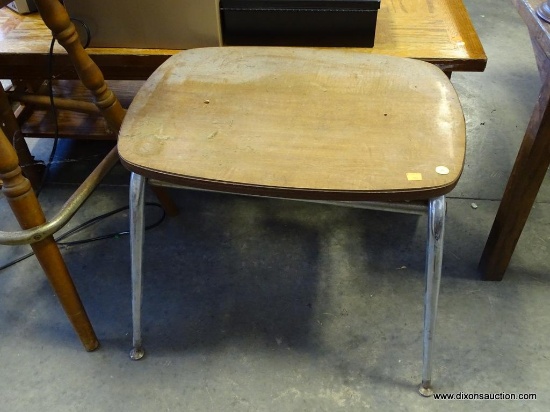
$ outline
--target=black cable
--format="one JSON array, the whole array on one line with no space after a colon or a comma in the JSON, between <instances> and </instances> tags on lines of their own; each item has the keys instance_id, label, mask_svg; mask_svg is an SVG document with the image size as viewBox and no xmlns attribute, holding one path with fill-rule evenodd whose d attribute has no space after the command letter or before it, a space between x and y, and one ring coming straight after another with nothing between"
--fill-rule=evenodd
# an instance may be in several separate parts
<instances>
[{"instance_id":1,"label":"black cable","mask_svg":"<svg viewBox=\"0 0 550 412\"><path fill-rule=\"evenodd\" d=\"M90 226L118 213L129 209L129 207L125 206L106 213L91 219L72 229L60 236L56 241L62 240L75 234ZM127 234L131 233L127 230L125 231L118 232L77 241L69 242L58 242L59 245L64 246L71 246L94 242L95 241L129 235ZM164 220L166 215L164 210L160 204L147 202L145 206L153 206L159 208L162 212L162 213L159 219L145 228L147 230L152 229L160 225Z\"/></svg>"},{"instance_id":2,"label":"black cable","mask_svg":"<svg viewBox=\"0 0 550 412\"><path fill-rule=\"evenodd\" d=\"M46 182L49 175L51 166L55 157L58 145L59 137L58 113L54 102L53 81L54 80L53 69L55 38L52 38L49 49L48 64L48 88L54 126L54 141L44 173L39 187L36 191L36 196L38 197ZM88 227L116 214L129 209L129 207L125 206L95 217L85 222L66 232L55 239L58 245L65 247L79 245L112 238L129 235L129 231L123 231L71 242L60 242L60 241L77 233ZM165 218L165 212L161 205L156 203L146 203L145 206L154 206L162 209L162 215L157 221L145 227L145 230L153 229L161 224ZM91 33L89 28L85 22L79 19L71 18L72 21L79 23L84 29L86 33L86 41L82 48L86 49L91 41ZM27 254L0 266L0 271L12 266L34 255L34 251Z\"/></svg>"},{"instance_id":3,"label":"black cable","mask_svg":"<svg viewBox=\"0 0 550 412\"><path fill-rule=\"evenodd\" d=\"M50 155L43 174L41 182L36 191L36 196L39 196L49 176L52 162L55 158L59 140L59 131L58 114L54 99L53 83L54 79L53 70L54 55L53 52L56 39L52 37L49 50L48 61L48 90L54 126L54 140ZM91 33L90 29L85 22L79 19L71 18L72 21L79 23L84 29L86 33L86 41L82 48L86 49L88 47L91 41Z\"/></svg>"},{"instance_id":4,"label":"black cable","mask_svg":"<svg viewBox=\"0 0 550 412\"><path fill-rule=\"evenodd\" d=\"M97 241L125 236L129 234L129 230L110 233L105 235L69 242L59 242L85 229L114 215L129 209L129 206L125 206L97 216L84 222L83 223L55 238L56 242L60 246L66 247L91 243ZM145 227L145 230L150 230L160 225L165 220L166 214L161 205L157 203L147 202L146 201L145 206L151 206L159 208L162 212L161 216L156 221ZM0 271L10 267L34 255L33 251L1 266L0 267Z\"/></svg>"},{"instance_id":5,"label":"black cable","mask_svg":"<svg viewBox=\"0 0 550 412\"><path fill-rule=\"evenodd\" d=\"M49 176L51 165L55 157L57 149L59 138L59 126L57 118L57 109L54 103L53 84L53 59L54 61L53 51L55 43L55 38L52 38L50 45L49 51L48 64L48 88L54 126L54 140L52 148L50 152L49 158L47 163L39 186L36 191L36 196L39 196Z\"/></svg>"},{"instance_id":6,"label":"black cable","mask_svg":"<svg viewBox=\"0 0 550 412\"><path fill-rule=\"evenodd\" d=\"M86 41L83 46L84 49L88 48L90 44L91 40L91 32L89 27L83 20L75 18L70 18L71 21L79 23L84 29L86 33Z\"/></svg>"}]
</instances>

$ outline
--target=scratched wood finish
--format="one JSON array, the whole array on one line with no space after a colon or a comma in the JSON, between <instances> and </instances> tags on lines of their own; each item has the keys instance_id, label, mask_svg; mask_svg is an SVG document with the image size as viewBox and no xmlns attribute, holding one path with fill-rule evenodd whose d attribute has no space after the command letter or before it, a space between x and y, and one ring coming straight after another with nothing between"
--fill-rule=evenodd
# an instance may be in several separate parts
<instances>
[{"instance_id":1,"label":"scratched wood finish","mask_svg":"<svg viewBox=\"0 0 550 412\"><path fill-rule=\"evenodd\" d=\"M91 351L97 348L99 344L92 327L58 247L53 237L51 236L31 245L35 254L82 343L86 350ZM2 131L0 131L0 178L3 182L2 192L6 197L11 208L21 227L27 229L43 224L46 220L41 208L28 180L22 174L15 151Z\"/></svg>"},{"instance_id":2,"label":"scratched wood finish","mask_svg":"<svg viewBox=\"0 0 550 412\"><path fill-rule=\"evenodd\" d=\"M457 71L483 71L486 65L486 55L464 6L461 0L382 0L378 16L375 45L373 49L358 49L364 53L383 54L420 59L432 62L448 72ZM42 77L47 63L47 54L51 36L37 15L20 16L4 8L0 14L0 78L35 77ZM90 48L89 53L101 68L106 78L133 79L145 79L164 61L176 52L175 50L147 49ZM69 77L74 76L70 63L60 47L56 47L56 75ZM7 64L10 60L17 65Z\"/></svg>"},{"instance_id":3,"label":"scratched wood finish","mask_svg":"<svg viewBox=\"0 0 550 412\"><path fill-rule=\"evenodd\" d=\"M540 0L515 0L514 3L528 28L532 41L543 85L536 105L527 128L498 210L480 260L479 268L484 280L498 281L502 279L508 266L550 164L550 80L548 76L550 72L550 25L539 19L536 13L536 8L544 1Z\"/></svg>"},{"instance_id":4,"label":"scratched wood finish","mask_svg":"<svg viewBox=\"0 0 550 412\"><path fill-rule=\"evenodd\" d=\"M357 53L351 51L296 48L225 48L187 50L171 58L146 82L131 104L119 136L119 151L122 161L131 169L140 173L197 187L209 186L216 189L302 198L367 199L416 199L442 195L453 188L462 172L465 144L465 124L457 94L443 72L433 65L415 60ZM437 166L446 166L451 172L446 175L436 173ZM414 173L423 176L416 181Z\"/></svg>"}]
</instances>

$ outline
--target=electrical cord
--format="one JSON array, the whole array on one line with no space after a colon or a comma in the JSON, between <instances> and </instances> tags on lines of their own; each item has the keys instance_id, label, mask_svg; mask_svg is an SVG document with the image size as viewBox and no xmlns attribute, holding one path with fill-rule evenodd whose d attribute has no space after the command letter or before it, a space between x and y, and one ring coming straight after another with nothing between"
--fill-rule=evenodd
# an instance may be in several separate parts
<instances>
[{"instance_id":1,"label":"electrical cord","mask_svg":"<svg viewBox=\"0 0 550 412\"><path fill-rule=\"evenodd\" d=\"M57 109L54 103L53 82L53 50L55 43L55 38L52 38L49 49L48 68L48 87L50 103L51 107L54 126L54 139L52 148L39 186L36 191L36 195L38 198L49 176L51 167L56 154L59 138L59 126L57 118Z\"/></svg>"},{"instance_id":2,"label":"electrical cord","mask_svg":"<svg viewBox=\"0 0 550 412\"><path fill-rule=\"evenodd\" d=\"M86 33L86 41L83 46L84 49L88 48L90 44L91 40L91 32L89 27L83 20L75 18L71 18L69 19L73 22L76 22L80 24L82 26Z\"/></svg>"},{"instance_id":3,"label":"electrical cord","mask_svg":"<svg viewBox=\"0 0 550 412\"><path fill-rule=\"evenodd\" d=\"M59 140L59 132L58 113L55 105L54 98L53 83L54 79L53 70L54 56L53 52L56 39L53 36L49 47L48 64L48 90L54 126L54 139L51 151L39 186L36 191L36 196L38 197L47 181L50 173L51 166L55 158ZM80 24L84 29L86 33L86 41L82 48L86 49L88 47L91 41L91 31L84 21L79 19L71 18L71 20Z\"/></svg>"},{"instance_id":4,"label":"electrical cord","mask_svg":"<svg viewBox=\"0 0 550 412\"><path fill-rule=\"evenodd\" d=\"M129 206L124 206L109 212L104 213L86 221L72 229L64 233L55 239L58 245L64 247L68 247L90 243L101 240L116 238L128 235L130 232L127 230L118 232L108 233L108 234L80 240L68 242L60 242L63 240L82 231L83 230L108 218L114 215L129 209ZM161 210L161 216L154 222L146 226L144 230L150 230L160 225L165 220L166 214L161 205L157 203L147 202L146 201L145 206L155 207ZM0 266L0 271L8 268L34 255L34 252L31 252Z\"/></svg>"},{"instance_id":5,"label":"electrical cord","mask_svg":"<svg viewBox=\"0 0 550 412\"><path fill-rule=\"evenodd\" d=\"M56 39L52 38L49 49L48 68L48 88L54 126L54 141L40 186L36 191L36 196L38 197L46 182L49 175L51 166L55 157L58 145L59 137L58 113L54 101L53 82L54 78L53 71L53 64L54 56L53 51ZM102 240L121 237L129 234L129 231L116 232L91 238L69 242L60 242L63 240L93 225L121 212L129 209L129 205L97 216L87 221L64 233L55 239L59 246L66 247L80 245ZM160 225L164 220L166 215L164 210L160 204L147 202L145 206L153 206L161 209L162 213L159 219L151 224L146 226L144 230L150 230ZM82 48L86 49L89 45L91 40L91 33L89 28L84 21L77 19L71 18L71 20L81 24L86 33L86 41ZM0 266L0 271L10 267L34 255L34 251Z\"/></svg>"}]
</instances>

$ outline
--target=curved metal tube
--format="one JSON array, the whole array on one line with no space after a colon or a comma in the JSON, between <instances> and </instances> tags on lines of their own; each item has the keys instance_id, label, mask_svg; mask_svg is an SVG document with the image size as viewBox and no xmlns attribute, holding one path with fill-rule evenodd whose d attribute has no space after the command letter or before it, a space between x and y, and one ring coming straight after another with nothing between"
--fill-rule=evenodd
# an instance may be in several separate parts
<instances>
[{"instance_id":1,"label":"curved metal tube","mask_svg":"<svg viewBox=\"0 0 550 412\"><path fill-rule=\"evenodd\" d=\"M119 159L117 147L115 146L94 170L76 190L73 194L62 207L55 217L42 225L30 229L18 231L8 232L0 231L0 244L7 245L12 245L31 244L40 241L56 232L63 227L78 210L84 202L91 194L100 182L118 161Z\"/></svg>"},{"instance_id":2,"label":"curved metal tube","mask_svg":"<svg viewBox=\"0 0 550 412\"><path fill-rule=\"evenodd\" d=\"M395 202L371 201L329 201L293 198L279 197L270 197L274 199L297 201L346 207L353 208L393 212L420 215L424 215L428 213L427 205L429 204L425 201ZM164 187L208 192L221 193L221 192L213 190L195 188L154 179L149 179L148 182L151 187ZM271 198L268 196L241 194L241 196L260 197Z\"/></svg>"},{"instance_id":3,"label":"curved metal tube","mask_svg":"<svg viewBox=\"0 0 550 412\"><path fill-rule=\"evenodd\" d=\"M549 0L539 6L536 11L539 18L543 19L545 21L550 23L550 0Z\"/></svg>"}]
</instances>

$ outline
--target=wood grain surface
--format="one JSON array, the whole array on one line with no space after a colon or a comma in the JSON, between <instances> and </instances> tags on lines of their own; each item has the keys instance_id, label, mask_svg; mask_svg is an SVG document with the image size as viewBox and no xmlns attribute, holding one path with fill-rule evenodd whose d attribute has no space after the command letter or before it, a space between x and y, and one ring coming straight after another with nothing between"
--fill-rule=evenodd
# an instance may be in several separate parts
<instances>
[{"instance_id":1,"label":"wood grain surface","mask_svg":"<svg viewBox=\"0 0 550 412\"><path fill-rule=\"evenodd\" d=\"M129 108L119 136L119 152L124 163L131 169L140 173L198 187L213 185L217 190L233 190L232 186L241 186L239 190L291 197L353 199L373 199L379 197L401 199L424 198L449 192L456 183L463 167L465 143L465 128L463 114L455 91L443 72L431 64L414 60L336 50L296 48L224 48L185 50L162 65L140 90ZM449 169L449 174L437 174L438 165Z\"/></svg>"},{"instance_id":2,"label":"wood grain surface","mask_svg":"<svg viewBox=\"0 0 550 412\"><path fill-rule=\"evenodd\" d=\"M372 53L414 58L432 62L446 71L483 71L486 65L486 55L464 6L461 0L382 0L377 23L375 46L370 49L358 49L364 53ZM42 77L47 63L47 54L51 37L38 15L20 16L5 8L0 10L0 78L33 77ZM88 51L102 69L106 78L131 79L145 79L166 59L177 52L176 50L146 49L93 48ZM56 47L56 76L75 77L70 65L61 47Z\"/></svg>"}]
</instances>

